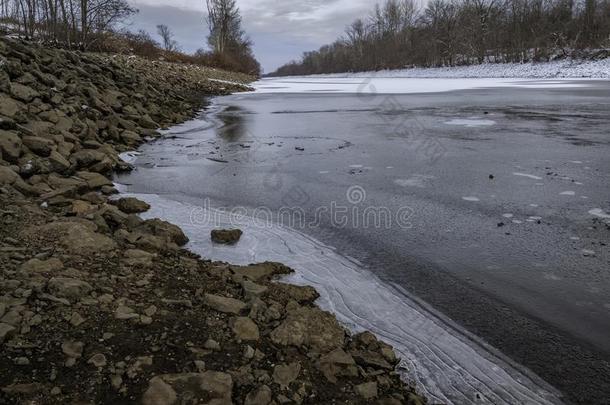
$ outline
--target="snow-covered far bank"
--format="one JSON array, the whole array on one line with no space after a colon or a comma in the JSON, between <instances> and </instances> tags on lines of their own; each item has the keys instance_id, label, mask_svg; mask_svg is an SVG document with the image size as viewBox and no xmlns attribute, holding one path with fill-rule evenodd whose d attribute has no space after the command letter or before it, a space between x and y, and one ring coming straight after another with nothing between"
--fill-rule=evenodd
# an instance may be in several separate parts
<instances>
[{"instance_id":1,"label":"snow-covered far bank","mask_svg":"<svg viewBox=\"0 0 610 405\"><path fill-rule=\"evenodd\" d=\"M306 76L320 78L362 78L366 77L389 78L537 78L541 79L556 78L587 78L610 79L610 58L598 60L575 60L567 59L548 62L532 63L489 63L478 65L432 68L415 68L396 70L389 70L373 72L346 73Z\"/></svg>"},{"instance_id":2,"label":"snow-covered far bank","mask_svg":"<svg viewBox=\"0 0 610 405\"><path fill-rule=\"evenodd\" d=\"M594 79L558 79L490 78L423 78L389 77L377 76L373 74L367 77L364 73L362 77L333 77L311 76L275 78L263 79L252 84L257 94L276 94L283 93L288 94L299 93L322 94L359 94L364 95L387 94L418 94L477 89L484 88L527 88L532 89L565 88L580 88L594 85Z\"/></svg>"}]
</instances>

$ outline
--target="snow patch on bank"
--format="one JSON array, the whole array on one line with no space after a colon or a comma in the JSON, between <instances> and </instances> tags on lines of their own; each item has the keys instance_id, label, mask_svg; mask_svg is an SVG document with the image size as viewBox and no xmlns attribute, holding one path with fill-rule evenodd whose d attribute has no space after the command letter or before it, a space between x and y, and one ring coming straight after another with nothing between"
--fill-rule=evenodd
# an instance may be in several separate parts
<instances>
[{"instance_id":1,"label":"snow patch on bank","mask_svg":"<svg viewBox=\"0 0 610 405\"><path fill-rule=\"evenodd\" d=\"M541 79L558 78L589 78L610 79L610 58L599 60L575 60L567 59L548 62L530 63L487 63L478 65L432 68L416 68L396 70L387 70L375 72L345 73L309 76L312 77L345 78L364 77L411 78L537 78Z\"/></svg>"}]
</instances>

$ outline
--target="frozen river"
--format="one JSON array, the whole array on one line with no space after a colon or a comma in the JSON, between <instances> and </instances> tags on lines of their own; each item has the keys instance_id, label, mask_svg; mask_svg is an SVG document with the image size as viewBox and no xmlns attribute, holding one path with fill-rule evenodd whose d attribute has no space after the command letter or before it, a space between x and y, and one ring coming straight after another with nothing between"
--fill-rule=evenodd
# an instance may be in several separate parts
<instances>
[{"instance_id":1,"label":"frozen river","mask_svg":"<svg viewBox=\"0 0 610 405\"><path fill-rule=\"evenodd\" d=\"M541 380L554 385L573 402L600 403L610 396L610 270L610 82L589 80L431 79L302 78L266 80L257 84L258 92L214 99L203 117L171 129L164 139L143 147L135 162L136 171L120 179L126 190L154 203L151 215L165 217L183 226L192 238L191 248L206 257L234 262L281 261L299 270L292 281L315 285L322 293L321 304L354 329L369 328L396 346L406 360L407 375L419 383L431 398L451 403L559 403L558 394ZM217 247L209 243L209 229L232 222L246 231L244 238L235 248Z\"/></svg>"}]
</instances>

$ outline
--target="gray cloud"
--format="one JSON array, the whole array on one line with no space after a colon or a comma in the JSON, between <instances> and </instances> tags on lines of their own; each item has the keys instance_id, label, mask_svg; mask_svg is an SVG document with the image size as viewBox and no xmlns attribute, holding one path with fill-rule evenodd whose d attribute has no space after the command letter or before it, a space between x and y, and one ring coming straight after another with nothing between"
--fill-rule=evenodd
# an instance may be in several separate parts
<instances>
[{"instance_id":1,"label":"gray cloud","mask_svg":"<svg viewBox=\"0 0 610 405\"><path fill-rule=\"evenodd\" d=\"M366 15L374 3L369 0L237 0L242 14L245 30L255 43L254 50L265 71L269 72L284 63L299 58L302 52L318 48L322 45L333 41L343 32L346 26L356 18ZM205 24L205 0L132 0L131 3L141 11L131 20L130 29L144 29L156 35L156 24L166 24L173 30L179 43L185 51L191 52L206 45L207 28Z\"/></svg>"}]
</instances>

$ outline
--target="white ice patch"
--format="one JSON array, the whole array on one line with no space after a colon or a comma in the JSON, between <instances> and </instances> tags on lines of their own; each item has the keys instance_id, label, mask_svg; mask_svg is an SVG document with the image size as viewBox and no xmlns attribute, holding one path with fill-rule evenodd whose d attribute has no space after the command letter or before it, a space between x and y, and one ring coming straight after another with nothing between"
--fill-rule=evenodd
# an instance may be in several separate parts
<instances>
[{"instance_id":1,"label":"white ice patch","mask_svg":"<svg viewBox=\"0 0 610 405\"><path fill-rule=\"evenodd\" d=\"M348 166L351 168L363 168L363 165L358 164L354 164L352 165Z\"/></svg>"},{"instance_id":2,"label":"white ice patch","mask_svg":"<svg viewBox=\"0 0 610 405\"><path fill-rule=\"evenodd\" d=\"M524 222L520 220L513 220L511 221L515 224L521 224Z\"/></svg>"},{"instance_id":3,"label":"white ice patch","mask_svg":"<svg viewBox=\"0 0 610 405\"><path fill-rule=\"evenodd\" d=\"M509 219L514 217L514 214L508 213L501 215L505 218L508 218Z\"/></svg>"},{"instance_id":4,"label":"white ice patch","mask_svg":"<svg viewBox=\"0 0 610 405\"><path fill-rule=\"evenodd\" d=\"M329 171L319 171L319 174L329 174Z\"/></svg>"},{"instance_id":5,"label":"white ice patch","mask_svg":"<svg viewBox=\"0 0 610 405\"><path fill-rule=\"evenodd\" d=\"M479 198L472 196L466 196L461 198L463 199L463 200L471 202L479 202L480 200Z\"/></svg>"},{"instance_id":6,"label":"white ice patch","mask_svg":"<svg viewBox=\"0 0 610 405\"><path fill-rule=\"evenodd\" d=\"M605 213L605 211L600 208L597 208L590 210L588 213L591 215L604 219L610 219L610 214Z\"/></svg>"},{"instance_id":7,"label":"white ice patch","mask_svg":"<svg viewBox=\"0 0 610 405\"><path fill-rule=\"evenodd\" d=\"M529 174L517 172L514 172L513 175L515 176L524 177L536 180L542 180L542 177L537 176Z\"/></svg>"},{"instance_id":8,"label":"white ice patch","mask_svg":"<svg viewBox=\"0 0 610 405\"><path fill-rule=\"evenodd\" d=\"M525 369L511 365L508 360L449 320L442 317L422 303L395 287L385 284L355 261L339 255L331 248L299 232L267 222L261 226L255 219L243 216L229 217L226 212L200 208L155 195L130 195L150 203L153 208L142 216L146 218L160 218L179 225L191 240L188 248L212 260L229 261L235 264L245 264L266 261L283 262L297 271L286 280L301 285L313 285L321 295L318 304L324 309L333 312L341 322L355 332L368 329L393 346L404 361L402 367L409 371L408 379L415 379L418 388L431 402L453 404L475 403L478 396L494 404L556 404L561 402L558 392ZM239 244L232 246L214 245L209 238L210 231L219 227L237 227L245 232Z\"/></svg>"},{"instance_id":9,"label":"white ice patch","mask_svg":"<svg viewBox=\"0 0 610 405\"><path fill-rule=\"evenodd\" d=\"M594 256L596 254L595 251L587 249L583 249L582 252L583 255L586 256Z\"/></svg>"},{"instance_id":10,"label":"white ice patch","mask_svg":"<svg viewBox=\"0 0 610 405\"><path fill-rule=\"evenodd\" d=\"M563 191L565 192L561 192L560 195L569 196L575 196L576 194L576 192L574 191Z\"/></svg>"},{"instance_id":11,"label":"white ice patch","mask_svg":"<svg viewBox=\"0 0 610 405\"><path fill-rule=\"evenodd\" d=\"M119 157L125 162L129 164L133 164L137 159L137 157L142 153L135 151L127 151L129 152L124 152L119 154Z\"/></svg>"},{"instance_id":12,"label":"white ice patch","mask_svg":"<svg viewBox=\"0 0 610 405\"><path fill-rule=\"evenodd\" d=\"M496 122L492 120L478 119L454 119L443 123L449 125L454 125L461 126L472 127L491 126L496 124Z\"/></svg>"},{"instance_id":13,"label":"white ice patch","mask_svg":"<svg viewBox=\"0 0 610 405\"><path fill-rule=\"evenodd\" d=\"M433 179L436 177L432 176L416 174L407 179L398 179L394 180L394 183L402 187L412 187L425 188L428 181Z\"/></svg>"}]
</instances>

